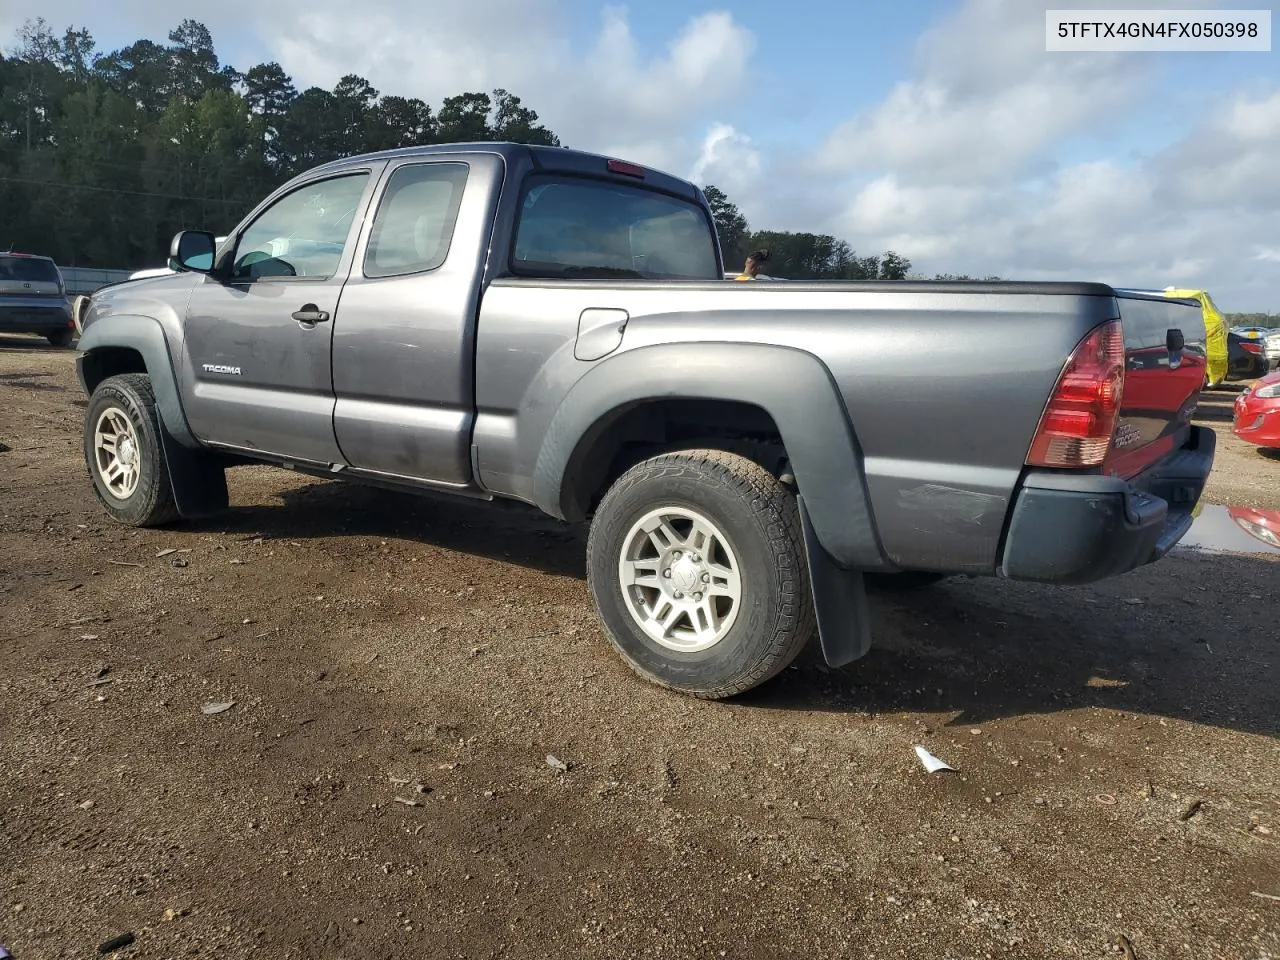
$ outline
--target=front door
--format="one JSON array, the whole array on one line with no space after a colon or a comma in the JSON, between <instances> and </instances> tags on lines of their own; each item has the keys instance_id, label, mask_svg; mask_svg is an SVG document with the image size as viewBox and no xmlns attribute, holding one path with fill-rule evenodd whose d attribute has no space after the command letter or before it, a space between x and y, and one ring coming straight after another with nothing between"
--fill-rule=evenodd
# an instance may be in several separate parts
<instances>
[{"instance_id":1,"label":"front door","mask_svg":"<svg viewBox=\"0 0 1280 960\"><path fill-rule=\"evenodd\" d=\"M233 237L234 251L220 260L218 271L196 282L187 309L184 344L186 412L196 436L216 444L319 464L344 463L333 430L332 330L373 178L373 170L362 169L308 182L277 198Z\"/></svg>"}]
</instances>

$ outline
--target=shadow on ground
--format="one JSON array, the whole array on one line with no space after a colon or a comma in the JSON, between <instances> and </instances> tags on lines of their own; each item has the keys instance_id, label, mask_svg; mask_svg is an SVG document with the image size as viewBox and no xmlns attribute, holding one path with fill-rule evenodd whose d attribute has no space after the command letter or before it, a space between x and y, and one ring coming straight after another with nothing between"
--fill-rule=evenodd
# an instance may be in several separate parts
<instances>
[{"instance_id":1,"label":"shadow on ground","mask_svg":"<svg viewBox=\"0 0 1280 960\"><path fill-rule=\"evenodd\" d=\"M1098 588L1056 588L990 580L952 580L904 598L873 594L875 639L870 654L849 667L828 673L816 656L745 699L759 706L784 709L955 714L949 725L966 726L994 720L1094 707L1164 716L1273 737L1280 736L1280 689L1275 682L1277 659L1273 586L1280 564L1267 560L1233 556L1177 555ZM1176 580L1229 586L1220 605L1210 594L1180 595ZM1201 624L1217 619L1216 629L1202 632L1181 622L1192 605L1222 609L1220 619L1201 609L1196 618ZM1259 615L1253 619L1240 615L1246 605Z\"/></svg>"},{"instance_id":2,"label":"shadow on ground","mask_svg":"<svg viewBox=\"0 0 1280 960\"><path fill-rule=\"evenodd\" d=\"M317 480L279 493L282 504L234 507L228 512L187 527L244 534L259 533L266 539L295 540L344 536L405 538L444 549L516 564L550 574L585 579L586 530L559 522L532 508L510 501L481 502L443 496L433 497L387 490L340 481ZM241 467L228 471L230 481Z\"/></svg>"},{"instance_id":3,"label":"shadow on ground","mask_svg":"<svg viewBox=\"0 0 1280 960\"><path fill-rule=\"evenodd\" d=\"M66 388L52 381L53 374L48 372L35 372L31 373L16 373L0 374L0 385L17 389L36 390L55 392L66 392Z\"/></svg>"},{"instance_id":4,"label":"shadow on ground","mask_svg":"<svg viewBox=\"0 0 1280 960\"><path fill-rule=\"evenodd\" d=\"M67 347L54 347L44 336L12 334L0 334L0 353L9 352L39 352L55 354L66 354L69 358L73 359L75 355L74 345Z\"/></svg>"},{"instance_id":5,"label":"shadow on ground","mask_svg":"<svg viewBox=\"0 0 1280 960\"><path fill-rule=\"evenodd\" d=\"M910 593L873 592L873 648L865 658L842 670L828 671L812 647L789 672L734 701L740 705L771 709L878 713L911 712L954 714L954 725L1093 707L1167 716L1269 736L1280 736L1280 687L1276 683L1275 581L1280 564L1246 557L1180 554L1097 587L1059 588L962 577ZM242 507L202 524L204 528L276 540L343 536L394 537L519 565L558 576L585 577L585 532L519 505L426 498L336 482L318 481L282 492L282 505ZM1191 612L1197 622L1215 625L1207 633L1186 627Z\"/></svg>"}]
</instances>

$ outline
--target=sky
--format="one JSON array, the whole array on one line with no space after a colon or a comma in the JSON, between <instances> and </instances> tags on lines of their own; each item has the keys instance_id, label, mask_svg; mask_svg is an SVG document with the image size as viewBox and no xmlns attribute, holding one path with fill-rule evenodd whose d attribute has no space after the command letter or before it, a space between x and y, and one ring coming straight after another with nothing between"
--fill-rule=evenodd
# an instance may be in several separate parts
<instances>
[{"instance_id":1,"label":"sky","mask_svg":"<svg viewBox=\"0 0 1280 960\"><path fill-rule=\"evenodd\" d=\"M145 36L159 41L186 15L208 25L221 59L241 69L276 59L298 84L331 87L343 73L362 74L382 93L417 96L433 104L454 93L503 87L520 96L567 145L631 159L725 190L755 228L836 234L863 256L894 249L927 275L942 272L1024 279L1094 280L1125 286L1206 288L1223 310L1280 312L1280 53L1049 53L1045 51L1045 8L1133 9L1141 3L1098 0L912 0L896 3L654 0L631 4L568 0L275 0L267 7L241 0L184 9L169 0L42 0L40 11L55 29L72 24L89 28L104 52ZM0 0L0 36L12 37L31 5ZM1263 7L1259 4L1164 0L1158 8Z\"/></svg>"}]
</instances>

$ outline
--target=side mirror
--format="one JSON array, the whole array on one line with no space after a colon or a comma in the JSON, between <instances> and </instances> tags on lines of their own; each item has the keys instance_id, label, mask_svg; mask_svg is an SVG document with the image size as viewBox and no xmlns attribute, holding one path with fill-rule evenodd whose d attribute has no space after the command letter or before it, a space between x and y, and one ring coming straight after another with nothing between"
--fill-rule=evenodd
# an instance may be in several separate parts
<instances>
[{"instance_id":1,"label":"side mirror","mask_svg":"<svg viewBox=\"0 0 1280 960\"><path fill-rule=\"evenodd\" d=\"M214 234L201 231L182 231L175 235L170 247L170 260L181 270L206 273L212 270L216 245Z\"/></svg>"}]
</instances>

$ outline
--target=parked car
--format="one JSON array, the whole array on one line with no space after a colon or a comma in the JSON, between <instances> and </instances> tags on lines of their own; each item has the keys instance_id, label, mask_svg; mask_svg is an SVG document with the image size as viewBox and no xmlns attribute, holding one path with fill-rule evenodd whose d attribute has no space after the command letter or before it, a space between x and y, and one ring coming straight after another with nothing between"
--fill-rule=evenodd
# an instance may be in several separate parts
<instances>
[{"instance_id":1,"label":"parked car","mask_svg":"<svg viewBox=\"0 0 1280 960\"><path fill-rule=\"evenodd\" d=\"M1280 550L1280 511L1241 507L1227 507L1229 514L1238 527L1256 539L1276 550Z\"/></svg>"},{"instance_id":2,"label":"parked car","mask_svg":"<svg viewBox=\"0 0 1280 960\"><path fill-rule=\"evenodd\" d=\"M1270 364L1266 356L1263 342L1259 339L1248 339L1232 331L1227 335L1229 366L1226 380L1233 381L1250 380L1265 376L1270 371Z\"/></svg>"},{"instance_id":3,"label":"parked car","mask_svg":"<svg viewBox=\"0 0 1280 960\"><path fill-rule=\"evenodd\" d=\"M1271 368L1280 366L1280 329L1252 326L1231 327L1232 332L1248 340L1259 341L1263 344L1263 353Z\"/></svg>"},{"instance_id":4,"label":"parked car","mask_svg":"<svg viewBox=\"0 0 1280 960\"><path fill-rule=\"evenodd\" d=\"M83 445L92 488L108 515L126 525L153 526L227 507L226 466L261 461L328 478L485 501L520 500L561 521L589 523L585 572L596 609L613 646L643 678L698 697L728 697L778 675L815 635L828 664L845 665L866 653L871 640L864 574L961 574L1060 584L1095 582L1161 559L1186 532L1214 460L1215 432L1191 422L1205 366L1186 354L1184 340L1204 339L1202 313L1194 303L1088 283L980 282L726 283L710 206L696 185L641 166L562 148L476 144L417 147L342 159L303 173L271 194L219 246L211 233L179 232L169 252L182 272L115 285L92 296L77 368L88 402ZM1148 385L1131 398L1129 362L1141 363ZM901 331L928 335L928 351Z\"/></svg>"},{"instance_id":5,"label":"parked car","mask_svg":"<svg viewBox=\"0 0 1280 960\"><path fill-rule=\"evenodd\" d=\"M67 346L72 342L75 332L63 278L54 261L49 257L8 251L0 253L0 332L37 334L43 336L54 346Z\"/></svg>"},{"instance_id":6,"label":"parked car","mask_svg":"<svg viewBox=\"0 0 1280 960\"><path fill-rule=\"evenodd\" d=\"M1238 396L1234 404L1233 417L1233 433L1242 439L1257 446L1275 448L1280 447L1280 371L1265 376Z\"/></svg>"}]
</instances>

